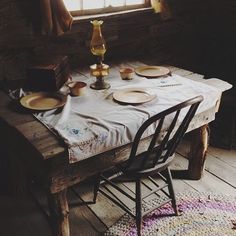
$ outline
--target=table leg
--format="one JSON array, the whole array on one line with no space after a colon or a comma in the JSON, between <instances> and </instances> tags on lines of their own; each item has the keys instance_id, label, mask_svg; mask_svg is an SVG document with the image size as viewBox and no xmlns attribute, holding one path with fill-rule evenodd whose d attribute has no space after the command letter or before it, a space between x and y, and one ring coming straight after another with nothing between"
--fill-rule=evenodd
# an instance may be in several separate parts
<instances>
[{"instance_id":1,"label":"table leg","mask_svg":"<svg viewBox=\"0 0 236 236\"><path fill-rule=\"evenodd\" d=\"M62 191L57 193L51 194L50 192L48 195L48 201L52 226L54 236L68 236L70 235L69 224L69 209L67 199L67 191L66 189Z\"/></svg>"},{"instance_id":2,"label":"table leg","mask_svg":"<svg viewBox=\"0 0 236 236\"><path fill-rule=\"evenodd\" d=\"M191 134L191 139L189 157L188 173L188 177L191 179L197 180L201 178L203 173L205 160L206 158L206 153L208 145L208 140L209 134L208 129L209 129L208 125L204 125L199 128L192 131Z\"/></svg>"}]
</instances>

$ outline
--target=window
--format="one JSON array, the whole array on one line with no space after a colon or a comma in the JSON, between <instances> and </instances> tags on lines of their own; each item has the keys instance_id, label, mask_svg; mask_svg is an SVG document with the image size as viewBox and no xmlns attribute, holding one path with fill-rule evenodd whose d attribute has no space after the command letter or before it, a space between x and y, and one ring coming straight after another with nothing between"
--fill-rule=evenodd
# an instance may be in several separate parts
<instances>
[{"instance_id":1,"label":"window","mask_svg":"<svg viewBox=\"0 0 236 236\"><path fill-rule=\"evenodd\" d=\"M150 6L150 0L64 0L64 2L68 10L74 15L82 15L97 14L113 12L117 11L128 10L146 7Z\"/></svg>"}]
</instances>

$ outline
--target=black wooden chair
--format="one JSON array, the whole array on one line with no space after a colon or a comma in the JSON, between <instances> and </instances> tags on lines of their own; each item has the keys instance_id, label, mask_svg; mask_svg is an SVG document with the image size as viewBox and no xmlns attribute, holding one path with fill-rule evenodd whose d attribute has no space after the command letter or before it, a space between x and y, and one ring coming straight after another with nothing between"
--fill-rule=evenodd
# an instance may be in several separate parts
<instances>
[{"instance_id":1,"label":"black wooden chair","mask_svg":"<svg viewBox=\"0 0 236 236\"><path fill-rule=\"evenodd\" d=\"M157 114L145 121L139 129L134 139L130 155L128 161L117 166L111 171L107 171L113 175L107 176L107 172L100 175L94 188L94 204L96 201L98 191L107 197L137 220L136 221L138 235L141 235L142 217L161 205L171 202L176 215L178 215L178 211L169 166L174 157L174 153L177 147L185 133L200 103L203 99L202 96L197 96ZM166 197L168 199L146 212L142 212L142 200L153 194L159 195L160 190ZM141 153L137 154L137 150L144 133L150 125L155 125L155 131L151 139L147 150ZM123 176L135 182L135 190L133 195L128 194L124 189L120 188L115 180L119 176ZM130 199L135 203L136 209L134 214L130 208L118 198L116 194L112 190L113 188ZM142 180L142 178L148 178L155 187L149 188L149 193L144 196L141 193L141 184L145 184ZM164 185L162 187L151 177L155 175L159 176L164 181ZM181 117L180 114L184 114Z\"/></svg>"}]
</instances>

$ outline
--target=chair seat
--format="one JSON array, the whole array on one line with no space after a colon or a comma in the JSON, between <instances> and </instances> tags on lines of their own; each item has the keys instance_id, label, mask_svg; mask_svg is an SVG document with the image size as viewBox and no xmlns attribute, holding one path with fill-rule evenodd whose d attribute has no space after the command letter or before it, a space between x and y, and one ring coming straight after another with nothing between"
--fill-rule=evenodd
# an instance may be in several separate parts
<instances>
[{"instance_id":1,"label":"chair seat","mask_svg":"<svg viewBox=\"0 0 236 236\"><path fill-rule=\"evenodd\" d=\"M143 154L137 155L135 160L132 164L131 166L127 167L128 163L126 162L119 165L116 167L122 172L129 177L135 177L133 176L141 177L145 177L150 176L158 172L161 172L167 168L170 164L174 158L175 154L172 154L174 155L168 157L166 161L159 160L159 162L153 166L153 158L150 158L146 164L145 167L140 170L140 167L145 157L145 153L141 153Z\"/></svg>"}]
</instances>

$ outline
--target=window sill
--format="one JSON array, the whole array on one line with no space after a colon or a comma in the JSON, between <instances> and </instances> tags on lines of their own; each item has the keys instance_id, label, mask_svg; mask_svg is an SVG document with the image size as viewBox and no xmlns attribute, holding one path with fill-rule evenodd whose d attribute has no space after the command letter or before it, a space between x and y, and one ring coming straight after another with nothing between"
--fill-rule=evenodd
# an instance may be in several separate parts
<instances>
[{"instance_id":1,"label":"window sill","mask_svg":"<svg viewBox=\"0 0 236 236\"><path fill-rule=\"evenodd\" d=\"M99 19L110 18L120 16L127 16L131 14L140 14L146 12L148 12L153 13L153 9L150 7L146 7L148 8L143 8L131 10L122 11L109 13L99 14L90 15L82 16L74 16L73 19L73 24L78 24L76 23L84 22L99 18Z\"/></svg>"}]
</instances>

